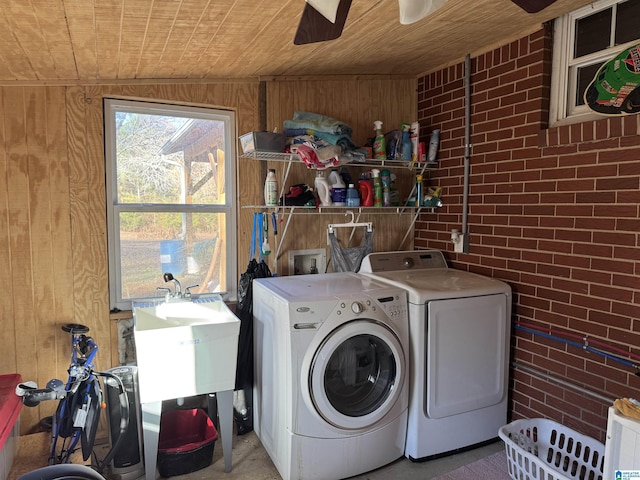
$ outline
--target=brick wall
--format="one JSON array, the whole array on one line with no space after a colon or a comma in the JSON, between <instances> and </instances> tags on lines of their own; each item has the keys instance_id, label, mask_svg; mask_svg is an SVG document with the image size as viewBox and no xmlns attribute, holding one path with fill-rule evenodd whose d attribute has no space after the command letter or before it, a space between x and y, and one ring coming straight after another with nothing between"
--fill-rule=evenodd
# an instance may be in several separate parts
<instances>
[{"instance_id":1,"label":"brick wall","mask_svg":"<svg viewBox=\"0 0 640 480\"><path fill-rule=\"evenodd\" d=\"M514 328L512 339L512 360L609 398L640 397L640 380L634 367L556 340L560 338L582 343L585 334L602 349L634 364L640 359L640 115L601 119L557 128L547 128L551 62L551 38L547 27L536 33L471 59L471 144L468 228L470 235L470 254L455 254L450 239L451 228L462 228L464 149L464 62L419 78L419 118L423 141L427 141L432 128L442 129L438 169L430 175L431 184L441 186L444 205L437 213L423 213L416 225L416 247L444 249L452 266L505 280L514 288L513 325L528 325L552 333L553 339ZM511 370L511 418L547 417L604 442L608 403L516 368Z\"/></svg>"}]
</instances>

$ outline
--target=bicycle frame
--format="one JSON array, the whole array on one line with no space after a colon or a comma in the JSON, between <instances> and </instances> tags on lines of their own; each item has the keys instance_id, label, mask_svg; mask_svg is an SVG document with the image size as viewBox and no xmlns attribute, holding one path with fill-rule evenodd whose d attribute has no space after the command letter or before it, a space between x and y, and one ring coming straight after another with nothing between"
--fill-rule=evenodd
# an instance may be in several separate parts
<instances>
[{"instance_id":1,"label":"bicycle frame","mask_svg":"<svg viewBox=\"0 0 640 480\"><path fill-rule=\"evenodd\" d=\"M121 410L120 435L102 461L95 458L96 469L100 474L113 458L124 439L129 423L129 407L126 389L118 377L107 372L94 371L94 361L98 351L98 346L88 334L90 328L79 324L64 324L62 330L71 334L71 360L66 384L57 379L50 380L45 389L38 389L35 382L20 383L16 388L16 394L22 397L23 404L32 407L37 406L42 400L60 400L53 418L51 434L49 465L70 463L72 454L77 450L79 442L82 452L83 460L87 460L92 453L102 405L102 391L98 377L109 377L115 379L120 389L119 401ZM59 438L64 439L59 446Z\"/></svg>"},{"instance_id":2,"label":"bicycle frame","mask_svg":"<svg viewBox=\"0 0 640 480\"><path fill-rule=\"evenodd\" d=\"M53 420L49 464L64 463L70 463L70 457L77 449L80 441L84 460L88 459L91 453L102 401L102 395L98 380L93 370L94 360L98 351L98 346L92 338L86 335L88 328L80 325L65 325L62 329L71 333L71 362L68 371L69 375L65 388L65 395L60 401ZM60 437L68 440L63 441L58 453L58 441Z\"/></svg>"}]
</instances>

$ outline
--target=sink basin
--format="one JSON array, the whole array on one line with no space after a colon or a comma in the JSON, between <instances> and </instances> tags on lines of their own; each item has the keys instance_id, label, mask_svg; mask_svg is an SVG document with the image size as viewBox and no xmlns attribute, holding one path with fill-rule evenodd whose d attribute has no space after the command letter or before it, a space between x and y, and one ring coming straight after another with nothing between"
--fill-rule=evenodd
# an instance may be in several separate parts
<instances>
[{"instance_id":1,"label":"sink basin","mask_svg":"<svg viewBox=\"0 0 640 480\"><path fill-rule=\"evenodd\" d=\"M134 304L134 336L138 369L139 390L141 403L152 402L234 389L240 321L218 295L214 300L198 303L187 301Z\"/></svg>"}]
</instances>

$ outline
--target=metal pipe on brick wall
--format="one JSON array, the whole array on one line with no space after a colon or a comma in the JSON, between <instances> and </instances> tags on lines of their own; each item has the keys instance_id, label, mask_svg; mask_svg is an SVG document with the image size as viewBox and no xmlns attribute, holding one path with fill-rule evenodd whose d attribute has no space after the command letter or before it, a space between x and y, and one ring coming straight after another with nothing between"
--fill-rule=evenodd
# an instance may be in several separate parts
<instances>
[{"instance_id":1,"label":"metal pipe on brick wall","mask_svg":"<svg viewBox=\"0 0 640 480\"><path fill-rule=\"evenodd\" d=\"M566 381L528 366L522 364L514 361L512 364L514 368L526 372L543 379L563 386L597 399L608 405L612 405L615 399L602 395Z\"/></svg>"},{"instance_id":2,"label":"metal pipe on brick wall","mask_svg":"<svg viewBox=\"0 0 640 480\"><path fill-rule=\"evenodd\" d=\"M469 183L470 165L471 135L471 64L470 56L468 53L465 58L465 75L464 79L465 95L465 123L464 168L464 182L463 199L462 220L463 250L464 253L469 253L469 237L467 224L468 210Z\"/></svg>"}]
</instances>

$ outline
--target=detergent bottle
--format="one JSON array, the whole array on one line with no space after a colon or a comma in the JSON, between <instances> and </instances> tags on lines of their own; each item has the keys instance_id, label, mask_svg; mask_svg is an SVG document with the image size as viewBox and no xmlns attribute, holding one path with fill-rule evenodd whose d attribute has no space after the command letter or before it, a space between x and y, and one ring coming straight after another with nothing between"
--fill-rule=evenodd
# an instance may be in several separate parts
<instances>
[{"instance_id":1,"label":"detergent bottle","mask_svg":"<svg viewBox=\"0 0 640 480\"><path fill-rule=\"evenodd\" d=\"M382 131L382 121L378 121L380 120L374 122L375 137L373 147L373 155L374 159L386 159L386 141L384 135Z\"/></svg>"},{"instance_id":2,"label":"detergent bottle","mask_svg":"<svg viewBox=\"0 0 640 480\"><path fill-rule=\"evenodd\" d=\"M316 177L314 183L317 195L321 206L331 206L333 202L332 202L330 185L327 180L324 176L323 172L319 171L316 173Z\"/></svg>"},{"instance_id":3,"label":"detergent bottle","mask_svg":"<svg viewBox=\"0 0 640 480\"><path fill-rule=\"evenodd\" d=\"M348 187L346 195L346 206L351 207L356 207L360 206L360 199L359 194L352 182Z\"/></svg>"},{"instance_id":4,"label":"detergent bottle","mask_svg":"<svg viewBox=\"0 0 640 480\"><path fill-rule=\"evenodd\" d=\"M331 190L331 195L334 206L345 206L346 198L346 185L338 172L338 170L334 168L329 175L328 179Z\"/></svg>"},{"instance_id":5,"label":"detergent bottle","mask_svg":"<svg viewBox=\"0 0 640 480\"><path fill-rule=\"evenodd\" d=\"M371 180L369 179L365 173L362 173L359 180L358 185L358 189L360 194L361 200L361 206L365 206L369 207L373 206L374 202L373 197L373 192Z\"/></svg>"},{"instance_id":6,"label":"detergent bottle","mask_svg":"<svg viewBox=\"0 0 640 480\"><path fill-rule=\"evenodd\" d=\"M372 169L373 189L373 201L374 199L373 206L376 207L383 207L382 198L383 192L381 179L380 178L380 171L377 169Z\"/></svg>"}]
</instances>

